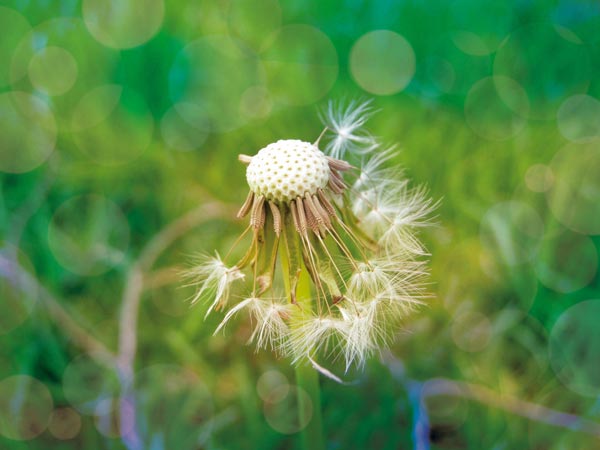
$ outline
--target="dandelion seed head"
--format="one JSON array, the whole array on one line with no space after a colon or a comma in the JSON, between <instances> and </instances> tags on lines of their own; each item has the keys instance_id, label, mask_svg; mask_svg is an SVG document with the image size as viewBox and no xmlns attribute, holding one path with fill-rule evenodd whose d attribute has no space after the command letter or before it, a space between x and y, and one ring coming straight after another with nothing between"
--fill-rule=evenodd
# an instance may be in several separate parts
<instances>
[{"instance_id":1,"label":"dandelion seed head","mask_svg":"<svg viewBox=\"0 0 600 450\"><path fill-rule=\"evenodd\" d=\"M421 257L426 254L415 232L429 223L429 215L435 206L422 188L411 189L401 170L389 165L396 154L395 146L385 148L363 127L373 112L370 102L330 103L324 118L326 128L313 144L299 140L280 140L264 147L253 156L240 155L238 160L247 165L246 176L249 192L237 215L240 220L249 215L249 225L244 233L252 233L251 243L244 256L234 265L228 265L218 257L205 259L192 273L200 288L194 300L207 297L212 298L208 312L226 305L232 283L243 278L243 271L252 273L248 296L227 309L217 332L223 329L238 313L245 312L252 324L251 340L259 350L269 348L292 358L293 363L324 358L343 361L347 370L352 364L362 368L368 358L390 343L401 321L424 297L422 279L427 274ZM330 133L324 152L319 149L321 138L326 136ZM286 296L275 294L283 282L286 288ZM352 159L353 165L343 158L347 154Z\"/></svg>"},{"instance_id":2,"label":"dandelion seed head","mask_svg":"<svg viewBox=\"0 0 600 450\"><path fill-rule=\"evenodd\" d=\"M246 175L249 187L257 196L263 196L267 199L279 203L286 203L298 197L307 194L314 195L328 184L330 171L327 158L317 147L312 144L298 140L280 140L260 150L251 160L247 168Z\"/></svg>"}]
</instances>

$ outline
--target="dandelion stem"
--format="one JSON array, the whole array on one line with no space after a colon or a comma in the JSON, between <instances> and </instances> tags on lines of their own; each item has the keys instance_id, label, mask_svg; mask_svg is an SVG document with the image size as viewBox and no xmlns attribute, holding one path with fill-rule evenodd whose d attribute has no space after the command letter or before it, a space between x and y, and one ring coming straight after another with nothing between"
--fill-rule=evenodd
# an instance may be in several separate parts
<instances>
[{"instance_id":1,"label":"dandelion stem","mask_svg":"<svg viewBox=\"0 0 600 450\"><path fill-rule=\"evenodd\" d=\"M300 364L295 367L296 384L308 394L308 398L299 395L298 399L299 417L305 417L312 411L312 417L306 427L301 433L301 448L304 450L325 450L322 422L320 400L320 389L318 372L310 365L306 364Z\"/></svg>"},{"instance_id":2,"label":"dandelion stem","mask_svg":"<svg viewBox=\"0 0 600 450\"><path fill-rule=\"evenodd\" d=\"M312 416L306 427L301 432L301 448L304 450L325 450L321 412L321 401L319 379L318 372L310 365L301 360L295 367L296 385L309 395L307 398L303 396L298 396L298 414L300 419ZM301 271L297 286L297 297L304 311L308 311L312 306L312 299L310 287L310 279L307 270ZM298 312L302 315L302 309ZM287 292L288 296L292 293Z\"/></svg>"}]
</instances>

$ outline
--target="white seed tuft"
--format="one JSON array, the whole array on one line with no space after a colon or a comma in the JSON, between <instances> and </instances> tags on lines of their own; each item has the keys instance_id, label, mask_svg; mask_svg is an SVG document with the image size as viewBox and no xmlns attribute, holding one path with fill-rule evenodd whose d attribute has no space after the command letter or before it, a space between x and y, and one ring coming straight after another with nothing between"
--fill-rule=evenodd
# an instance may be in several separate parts
<instances>
[{"instance_id":1,"label":"white seed tuft","mask_svg":"<svg viewBox=\"0 0 600 450\"><path fill-rule=\"evenodd\" d=\"M246 175L250 189L258 196L262 195L268 200L279 204L287 203L296 198L307 194L316 195L318 191L326 186L329 180L329 167L327 158L315 145L299 140L280 140L260 150L252 159L247 168Z\"/></svg>"},{"instance_id":2,"label":"white seed tuft","mask_svg":"<svg viewBox=\"0 0 600 450\"><path fill-rule=\"evenodd\" d=\"M362 102L352 101L348 103L342 102L335 103L330 101L327 110L322 116L322 119L327 128L333 132L333 137L328 143L326 147L326 153L334 158L341 159L345 157L346 152L361 154L370 152L374 147L376 141L363 127L374 111L371 106L371 101Z\"/></svg>"},{"instance_id":3,"label":"white seed tuft","mask_svg":"<svg viewBox=\"0 0 600 450\"><path fill-rule=\"evenodd\" d=\"M237 266L229 267L223 262L219 256L212 257L204 255L199 264L186 272L187 277L191 278L193 282L195 281L199 282L200 286L199 290L191 301L192 305L205 296L213 298L210 306L207 311L206 316L210 314L214 308L224 304L228 300L230 286L235 281L244 278L244 275Z\"/></svg>"}]
</instances>

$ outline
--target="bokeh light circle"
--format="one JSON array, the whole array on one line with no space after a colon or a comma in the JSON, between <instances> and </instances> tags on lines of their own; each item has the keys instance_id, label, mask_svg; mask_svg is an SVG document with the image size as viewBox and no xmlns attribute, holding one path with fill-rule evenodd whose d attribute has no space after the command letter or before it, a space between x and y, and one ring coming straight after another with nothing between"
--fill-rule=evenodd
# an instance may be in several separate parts
<instances>
[{"instance_id":1,"label":"bokeh light circle","mask_svg":"<svg viewBox=\"0 0 600 450\"><path fill-rule=\"evenodd\" d=\"M525 174L525 183L528 189L534 192L547 192L552 186L554 182L554 175L549 167L543 164L534 164L528 168Z\"/></svg>"},{"instance_id":2,"label":"bokeh light circle","mask_svg":"<svg viewBox=\"0 0 600 450\"><path fill-rule=\"evenodd\" d=\"M222 132L234 130L246 122L246 118L240 115L239 100L245 90L252 86L264 84L264 74L256 53L240 41L228 36L220 35L204 36L188 44L176 57L170 73L170 97L177 106L178 113L190 124L207 123L212 131Z\"/></svg>"},{"instance_id":3,"label":"bokeh light circle","mask_svg":"<svg viewBox=\"0 0 600 450\"><path fill-rule=\"evenodd\" d=\"M31 440L44 432L49 422L53 407L53 399L48 389L43 383L28 375L14 375L0 381L0 435L15 440Z\"/></svg>"},{"instance_id":4,"label":"bokeh light circle","mask_svg":"<svg viewBox=\"0 0 600 450\"><path fill-rule=\"evenodd\" d=\"M426 58L420 66L423 72L422 77L428 81L427 85L420 88L423 95L434 97L438 96L441 93L447 93L451 92L456 80L457 75L456 71L450 62L444 58L433 55Z\"/></svg>"},{"instance_id":5,"label":"bokeh light circle","mask_svg":"<svg viewBox=\"0 0 600 450\"><path fill-rule=\"evenodd\" d=\"M350 71L357 84L368 92L377 95L390 95L402 91L410 82L415 72L415 54L409 42L399 34L388 30L376 30L363 35L352 47L350 55Z\"/></svg>"},{"instance_id":6,"label":"bokeh light circle","mask_svg":"<svg viewBox=\"0 0 600 450\"><path fill-rule=\"evenodd\" d=\"M181 151L191 151L200 148L206 140L209 133L209 127L203 110L194 104L182 102L172 106L164 115L161 120L160 127L162 138L169 148Z\"/></svg>"},{"instance_id":7,"label":"bokeh light circle","mask_svg":"<svg viewBox=\"0 0 600 450\"><path fill-rule=\"evenodd\" d=\"M567 29L574 33L587 44L597 44L600 40L600 36L598 32L600 25L600 8L596 1L592 0L590 1L580 1L575 3L565 2L560 2L556 4L556 8L552 11L552 21L557 24L557 29Z\"/></svg>"},{"instance_id":8,"label":"bokeh light circle","mask_svg":"<svg viewBox=\"0 0 600 450\"><path fill-rule=\"evenodd\" d=\"M509 201L496 204L488 210L481 221L480 234L481 242L487 248L501 261L505 264L512 266L529 261L534 257L539 241L543 234L544 226L539 214L526 203L515 201Z\"/></svg>"},{"instance_id":9,"label":"bokeh light circle","mask_svg":"<svg viewBox=\"0 0 600 450\"><path fill-rule=\"evenodd\" d=\"M262 0L258 2L254 0L232 0L229 4L229 30L239 39L255 50L259 50L267 38L280 27L282 12L278 0Z\"/></svg>"},{"instance_id":10,"label":"bokeh light circle","mask_svg":"<svg viewBox=\"0 0 600 450\"><path fill-rule=\"evenodd\" d=\"M309 25L293 24L282 27L269 38L263 48L260 56L265 70L268 90L275 100L282 103L292 105L306 105L317 101L329 92L338 77L338 57L336 49L329 37L318 29Z\"/></svg>"},{"instance_id":11,"label":"bokeh light circle","mask_svg":"<svg viewBox=\"0 0 600 450\"><path fill-rule=\"evenodd\" d=\"M492 336L492 328L491 321L484 315L478 312L470 311L458 314L454 319L452 325L451 332L453 340L458 347L463 350L469 352L478 352L484 350L487 346Z\"/></svg>"},{"instance_id":12,"label":"bokeh light circle","mask_svg":"<svg viewBox=\"0 0 600 450\"><path fill-rule=\"evenodd\" d=\"M28 34L31 28L28 20L18 12L10 8L0 6L0 30L2 30L2 39L0 39L0 88L8 85L10 81L10 62L13 54L17 46L23 37Z\"/></svg>"},{"instance_id":13,"label":"bokeh light circle","mask_svg":"<svg viewBox=\"0 0 600 450\"><path fill-rule=\"evenodd\" d=\"M161 433L164 448L176 448L182 450L191 450L204 446L212 433L214 409L212 395L201 377L190 369L173 365L156 364L145 368L136 374L134 383L135 393L137 426L146 440L144 448L152 448L152 439L156 434Z\"/></svg>"},{"instance_id":14,"label":"bokeh light circle","mask_svg":"<svg viewBox=\"0 0 600 450\"><path fill-rule=\"evenodd\" d=\"M68 407L63 407L53 410L48 427L49 432L56 438L62 440L67 440L72 439L78 435L81 429L82 420L80 414L72 408Z\"/></svg>"},{"instance_id":15,"label":"bokeh light circle","mask_svg":"<svg viewBox=\"0 0 600 450\"><path fill-rule=\"evenodd\" d=\"M150 40L159 30L163 20L165 9L164 0L82 0L82 15L89 32L93 37L106 46L120 49L136 47Z\"/></svg>"},{"instance_id":16,"label":"bokeh light circle","mask_svg":"<svg viewBox=\"0 0 600 450\"><path fill-rule=\"evenodd\" d=\"M578 303L563 312L553 327L550 334L549 347L549 354L551 366L559 380L566 386L573 391L584 396L597 397L600 393L600 345L600 327L598 327L598 317L600 317L600 300L594 299Z\"/></svg>"},{"instance_id":17,"label":"bokeh light circle","mask_svg":"<svg viewBox=\"0 0 600 450\"><path fill-rule=\"evenodd\" d=\"M39 98L28 93L16 91L0 93L0 170L12 173L24 173L34 169L46 161L55 148L57 133L56 123L52 112L46 103Z\"/></svg>"},{"instance_id":18,"label":"bokeh light circle","mask_svg":"<svg viewBox=\"0 0 600 450\"><path fill-rule=\"evenodd\" d=\"M269 398L265 401L263 410L267 423L276 431L283 434L292 434L302 430L306 427L312 418L313 408L312 401L306 392L301 387L286 385L282 385L272 390ZM302 408L298 407L302 404Z\"/></svg>"},{"instance_id":19,"label":"bokeh light circle","mask_svg":"<svg viewBox=\"0 0 600 450\"><path fill-rule=\"evenodd\" d=\"M586 95L575 95L565 100L561 105L557 113L557 122L560 133L567 139L574 142L582 143L589 142L600 137L600 101L593 97Z\"/></svg>"},{"instance_id":20,"label":"bokeh light circle","mask_svg":"<svg viewBox=\"0 0 600 450\"><path fill-rule=\"evenodd\" d=\"M7 333L19 326L26 320L36 304L39 298L39 289L35 281L35 275L33 271L33 265L24 253L10 247L6 246L0 249L0 335ZM16 263L17 263L23 271L17 271Z\"/></svg>"},{"instance_id":21,"label":"bokeh light circle","mask_svg":"<svg viewBox=\"0 0 600 450\"><path fill-rule=\"evenodd\" d=\"M544 238L541 242L535 262L536 273L541 283L547 287L561 293L570 293L578 290L589 284L596 274L598 265L598 253L592 239L587 236L565 230L564 232Z\"/></svg>"},{"instance_id":22,"label":"bokeh light circle","mask_svg":"<svg viewBox=\"0 0 600 450\"><path fill-rule=\"evenodd\" d=\"M573 230L585 234L600 235L600 175L600 148L597 141L585 144L570 144L557 153L551 162L550 167L554 176L554 183L552 187L545 195L550 209L559 222Z\"/></svg>"},{"instance_id":23,"label":"bokeh light circle","mask_svg":"<svg viewBox=\"0 0 600 450\"><path fill-rule=\"evenodd\" d=\"M40 91L51 96L61 95L70 90L75 83L78 73L78 68L77 63L73 56L67 49L51 46L43 48L34 55L30 61L28 69L29 77L33 86Z\"/></svg>"},{"instance_id":24,"label":"bokeh light circle","mask_svg":"<svg viewBox=\"0 0 600 450\"><path fill-rule=\"evenodd\" d=\"M511 138L524 128L529 108L529 102L526 93L520 85L512 79L501 76L484 78L476 83L468 92L465 102L465 116L467 123L475 133L487 139L499 141Z\"/></svg>"},{"instance_id":25,"label":"bokeh light circle","mask_svg":"<svg viewBox=\"0 0 600 450\"><path fill-rule=\"evenodd\" d=\"M567 39L552 24L536 23L520 28L512 33L506 42L499 48L494 60L493 72L495 76L506 76L516 81L527 93L530 103L529 118L538 119L552 119L561 103L571 95L586 93L591 77L591 62L587 49L582 43ZM502 91L501 85L498 90Z\"/></svg>"},{"instance_id":26,"label":"bokeh light circle","mask_svg":"<svg viewBox=\"0 0 600 450\"><path fill-rule=\"evenodd\" d=\"M267 89L261 86L252 86L245 90L240 99L240 110L241 114L249 119L262 119L268 117L272 109L272 102L270 94Z\"/></svg>"},{"instance_id":27,"label":"bokeh light circle","mask_svg":"<svg viewBox=\"0 0 600 450\"><path fill-rule=\"evenodd\" d=\"M451 33L451 38L455 46L465 53L474 56L485 56L492 52L482 38L475 33L463 30L458 30Z\"/></svg>"},{"instance_id":28,"label":"bokeh light circle","mask_svg":"<svg viewBox=\"0 0 600 450\"><path fill-rule=\"evenodd\" d=\"M116 204L104 197L93 194L74 197L64 202L57 210L53 216L49 225L48 239L51 251L60 264L69 270L80 275L97 275L102 274L123 261L129 241L129 226L126 218L121 210Z\"/></svg>"},{"instance_id":29,"label":"bokeh light circle","mask_svg":"<svg viewBox=\"0 0 600 450\"><path fill-rule=\"evenodd\" d=\"M72 120L73 138L78 148L95 162L106 165L113 165L127 163L139 157L150 145L152 141L154 128L154 119L145 100L136 92L131 89L118 85L111 84L96 87L82 97L73 111Z\"/></svg>"},{"instance_id":30,"label":"bokeh light circle","mask_svg":"<svg viewBox=\"0 0 600 450\"><path fill-rule=\"evenodd\" d=\"M99 362L100 360L89 355L80 355L71 361L64 370L62 380L62 386L65 397L70 404L78 411L83 414L93 414L97 408L98 404L104 400L117 397L120 391L120 383L115 369L109 365Z\"/></svg>"},{"instance_id":31,"label":"bokeh light circle","mask_svg":"<svg viewBox=\"0 0 600 450\"><path fill-rule=\"evenodd\" d=\"M282 400L288 393L289 389L285 389L286 385L289 388L289 383L287 377L282 372L275 370L268 370L259 377L256 388L259 395L263 401L273 401ZM282 397L280 399L276 396ZM274 393L276 397L273 397Z\"/></svg>"},{"instance_id":32,"label":"bokeh light circle","mask_svg":"<svg viewBox=\"0 0 600 450\"><path fill-rule=\"evenodd\" d=\"M448 6L452 25L457 28L452 34L454 44L465 53L477 56L487 55L497 50L501 45L513 27L513 8L509 2L496 1L492 2L482 2L478 0L455 0Z\"/></svg>"},{"instance_id":33,"label":"bokeh light circle","mask_svg":"<svg viewBox=\"0 0 600 450\"><path fill-rule=\"evenodd\" d=\"M14 89L23 91L40 90L46 95L52 95L51 107L60 131L71 131L73 112L83 96L96 87L110 82L114 78L120 55L118 51L103 46L91 37L81 19L61 17L49 20L38 25L21 40L15 50L10 66L11 83Z\"/></svg>"},{"instance_id":34,"label":"bokeh light circle","mask_svg":"<svg viewBox=\"0 0 600 450\"><path fill-rule=\"evenodd\" d=\"M419 59L416 69L417 73L416 78L419 82L418 87L422 94L434 98L442 94L447 94L463 96L479 81L489 76L491 68L491 56L487 55L480 56L466 53L457 46L454 33L447 33L438 36L428 53L423 59ZM468 70L463 69L468 66Z\"/></svg>"},{"instance_id":35,"label":"bokeh light circle","mask_svg":"<svg viewBox=\"0 0 600 450\"><path fill-rule=\"evenodd\" d=\"M471 282L471 286L465 286L466 282L462 283L463 287L456 292L458 302L464 301L461 290L470 294L470 298L474 300L483 297L497 306L513 307L523 311L528 311L534 302L538 289L538 280L533 266L530 262L516 265L509 265L499 256L494 247L482 247L480 251L479 261L484 277L481 276L479 271L473 271L471 267L461 269L472 272L469 278ZM476 291L471 293L472 289Z\"/></svg>"}]
</instances>

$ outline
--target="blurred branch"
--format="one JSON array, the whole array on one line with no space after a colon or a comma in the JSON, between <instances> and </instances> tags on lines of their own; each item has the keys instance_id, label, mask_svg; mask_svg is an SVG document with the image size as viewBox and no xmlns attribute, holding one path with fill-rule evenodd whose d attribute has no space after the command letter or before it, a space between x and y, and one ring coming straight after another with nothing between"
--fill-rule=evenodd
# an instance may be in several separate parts
<instances>
[{"instance_id":1,"label":"blurred branch","mask_svg":"<svg viewBox=\"0 0 600 450\"><path fill-rule=\"evenodd\" d=\"M0 272L5 278L14 280L16 276L29 286L33 287L39 294L39 299L48 312L48 314L74 343L89 353L93 357L100 360L105 363L114 364L115 356L107 347L84 328L72 316L50 292L33 276L26 270L20 266L16 260L11 256L7 257L0 253Z\"/></svg>"},{"instance_id":2,"label":"blurred branch","mask_svg":"<svg viewBox=\"0 0 600 450\"><path fill-rule=\"evenodd\" d=\"M418 382L413 381L408 383L408 395L413 411L413 423L412 430L413 446L414 450L430 450L430 442L429 438L430 432L430 422L427 408L423 401L422 388L423 384Z\"/></svg>"},{"instance_id":3,"label":"blurred branch","mask_svg":"<svg viewBox=\"0 0 600 450\"><path fill-rule=\"evenodd\" d=\"M175 241L193 228L207 221L228 215L233 216L233 210L218 202L211 202L203 205L191 211L168 225L154 236L142 250L138 258L131 267L128 273L122 299L121 311L119 323L119 350L117 358L118 367L122 388L120 403L120 417L122 429L131 423L136 423L136 416L135 396L129 381L133 377L135 356L137 348L137 326L139 309L146 275L161 254L165 250ZM142 448L142 442L135 428L123 436L123 441L129 450L137 450Z\"/></svg>"},{"instance_id":4,"label":"blurred branch","mask_svg":"<svg viewBox=\"0 0 600 450\"><path fill-rule=\"evenodd\" d=\"M482 385L443 378L427 380L427 386L426 390L421 389L425 382L420 382L409 379L406 375L402 361L395 357L389 351L383 355L383 361L390 371L394 378L406 386L413 404L417 401L412 397L416 386L418 387L420 400L418 404L423 407L422 403L424 399L441 395L452 396L458 396L476 401L485 405L503 410L528 419L554 426L584 433L600 437L600 423L585 418L578 415L559 411L551 408L508 395L498 393ZM415 439L415 449L428 448L428 436L412 432ZM421 407L414 412L420 416L423 412ZM427 438L427 442L422 441ZM414 423L418 424L418 420Z\"/></svg>"},{"instance_id":5,"label":"blurred branch","mask_svg":"<svg viewBox=\"0 0 600 450\"><path fill-rule=\"evenodd\" d=\"M382 354L382 361L387 367L393 377L399 382L405 386L413 412L412 423L412 437L414 450L430 450L430 441L429 437L430 429L430 423L428 413L422 393L423 383L407 378L403 362L397 358L388 350Z\"/></svg>"},{"instance_id":6,"label":"blurred branch","mask_svg":"<svg viewBox=\"0 0 600 450\"><path fill-rule=\"evenodd\" d=\"M148 280L144 278L161 254L174 242L194 227L213 219L221 217L234 216L235 212L233 208L218 202L209 202L191 211L168 225L148 242L128 272L122 298L122 306L119 323L119 339L118 354L116 355L77 322L72 316L37 279L18 264L16 251L12 252L6 246L0 254L0 275L14 281L16 275L28 286L35 288L49 315L72 340L78 346L88 352L90 356L117 368L121 381L122 388L121 399L121 425L126 426L135 420L135 397L129 382L133 374L133 368L137 345L137 330L138 312L145 281L150 281L152 285L168 283L174 279L174 267L155 271ZM23 228L31 216L39 207L49 187L45 186L28 202L21 207L12 227L12 241L18 245ZM142 448L142 442L135 428L123 436L123 441L130 450Z\"/></svg>"},{"instance_id":7,"label":"blurred branch","mask_svg":"<svg viewBox=\"0 0 600 450\"><path fill-rule=\"evenodd\" d=\"M122 299L122 306L119 325L119 363L122 369L132 368L137 346L137 328L138 310L143 289L145 273L150 270L162 252L166 249L175 241L193 228L203 223L216 218L229 216L233 217L234 209L219 202L210 202L203 205L191 211L168 225L153 238L142 250L139 257L129 271Z\"/></svg>"},{"instance_id":8,"label":"blurred branch","mask_svg":"<svg viewBox=\"0 0 600 450\"><path fill-rule=\"evenodd\" d=\"M542 423L585 433L600 437L600 423L582 417L578 415L559 411L515 397L498 393L482 385L440 378L430 381L424 397L440 395L457 396L465 397L496 408Z\"/></svg>"}]
</instances>

